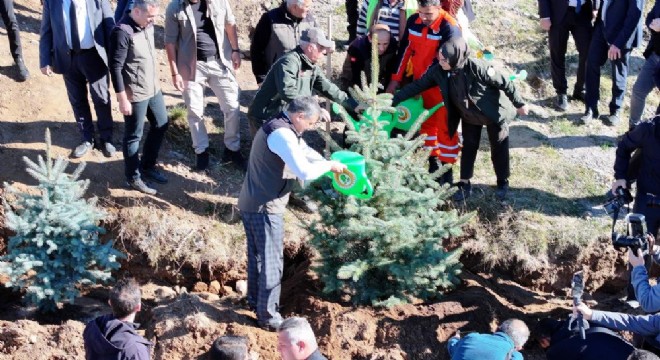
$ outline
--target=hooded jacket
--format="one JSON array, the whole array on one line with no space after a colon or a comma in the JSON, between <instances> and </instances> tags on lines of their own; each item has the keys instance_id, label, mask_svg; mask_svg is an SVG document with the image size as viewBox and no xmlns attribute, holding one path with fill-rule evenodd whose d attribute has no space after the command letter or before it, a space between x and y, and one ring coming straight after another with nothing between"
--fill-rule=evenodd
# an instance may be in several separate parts
<instances>
[{"instance_id":1,"label":"hooded jacket","mask_svg":"<svg viewBox=\"0 0 660 360\"><path fill-rule=\"evenodd\" d=\"M150 350L149 348L152 344L136 332L139 324L125 322L115 319L113 315L105 315L96 318L88 323L83 334L86 356L87 360L150 360Z\"/></svg>"},{"instance_id":2,"label":"hooded jacket","mask_svg":"<svg viewBox=\"0 0 660 360\"><path fill-rule=\"evenodd\" d=\"M448 127L451 137L456 132L461 116L459 109L453 104L454 94L457 90L457 80L462 82L462 91L475 109L493 123L502 126L515 118L517 109L523 106L524 102L516 90L515 86L506 76L483 60L469 58L467 52L448 45L458 39L451 39L442 47L443 55L454 69L462 67L460 71L462 78L449 80L451 76L455 76L459 73L455 71L449 72L444 70L437 62L419 79L406 86L396 93L393 99L393 106L400 102L435 86L439 87L445 99L448 115Z\"/></svg>"}]
</instances>

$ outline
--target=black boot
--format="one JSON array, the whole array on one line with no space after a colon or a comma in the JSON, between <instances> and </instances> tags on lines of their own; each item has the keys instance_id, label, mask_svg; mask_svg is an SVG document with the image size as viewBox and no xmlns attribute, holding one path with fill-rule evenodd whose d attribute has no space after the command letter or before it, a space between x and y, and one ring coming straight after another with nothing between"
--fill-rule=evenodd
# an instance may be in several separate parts
<instances>
[{"instance_id":1,"label":"black boot","mask_svg":"<svg viewBox=\"0 0 660 360\"><path fill-rule=\"evenodd\" d=\"M440 168L440 164L439 159L435 156L430 156L429 159L429 173L432 173L436 171Z\"/></svg>"},{"instance_id":2,"label":"black boot","mask_svg":"<svg viewBox=\"0 0 660 360\"><path fill-rule=\"evenodd\" d=\"M15 63L19 71L19 75L18 79L20 82L24 82L28 79L30 75L22 57L23 56L19 56L15 58Z\"/></svg>"},{"instance_id":3,"label":"black boot","mask_svg":"<svg viewBox=\"0 0 660 360\"><path fill-rule=\"evenodd\" d=\"M453 183L453 168L449 168L438 180L438 181L440 185L447 184L452 185Z\"/></svg>"}]
</instances>

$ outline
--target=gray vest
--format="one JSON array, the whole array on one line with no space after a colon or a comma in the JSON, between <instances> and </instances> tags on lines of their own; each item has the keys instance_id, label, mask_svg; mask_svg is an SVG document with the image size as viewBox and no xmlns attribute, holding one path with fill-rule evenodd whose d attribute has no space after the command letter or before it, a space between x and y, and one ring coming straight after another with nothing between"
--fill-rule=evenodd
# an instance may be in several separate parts
<instances>
[{"instance_id":1,"label":"gray vest","mask_svg":"<svg viewBox=\"0 0 660 360\"><path fill-rule=\"evenodd\" d=\"M131 41L122 74L128 98L130 102L139 102L149 99L155 95L159 90L156 62L156 50L154 44L154 26L151 25L140 31L128 24L119 24L123 31L127 32L130 36Z\"/></svg>"},{"instance_id":2,"label":"gray vest","mask_svg":"<svg viewBox=\"0 0 660 360\"><path fill-rule=\"evenodd\" d=\"M245 212L277 214L284 213L290 192L297 182L297 178L285 178L284 170L285 162L268 148L267 139L270 134L280 128L287 128L294 132L300 141L301 136L295 129L293 125L284 113L280 113L261 127L254 137L249 159L247 170L238 201L238 207L240 211Z\"/></svg>"},{"instance_id":3,"label":"gray vest","mask_svg":"<svg viewBox=\"0 0 660 360\"><path fill-rule=\"evenodd\" d=\"M295 49L299 44L299 40L303 31L315 27L316 21L309 11L306 17L299 22L284 23L275 19L276 15L272 11L267 14L271 17L271 34L268 45L265 50L266 60L269 69L284 53ZM285 16L289 16L285 9Z\"/></svg>"}]
</instances>

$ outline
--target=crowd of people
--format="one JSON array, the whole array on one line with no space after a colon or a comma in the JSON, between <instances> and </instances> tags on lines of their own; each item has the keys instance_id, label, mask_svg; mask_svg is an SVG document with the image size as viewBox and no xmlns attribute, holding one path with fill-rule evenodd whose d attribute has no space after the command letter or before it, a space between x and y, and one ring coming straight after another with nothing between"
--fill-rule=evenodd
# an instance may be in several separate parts
<instances>
[{"instance_id":1,"label":"crowd of people","mask_svg":"<svg viewBox=\"0 0 660 360\"><path fill-rule=\"evenodd\" d=\"M516 116L528 114L527 106L510 78L484 59L471 56L475 46L468 25L475 17L470 0L362 0L346 0L349 36L342 87L329 80L319 66L324 56L337 48L326 36L311 12L312 0L288 0L260 16L250 47L252 70L259 87L247 110L252 146L248 160L241 153L239 86L235 73L242 65L236 22L229 0L171 0L165 11L164 40L171 83L183 96L196 159L193 170L205 171L210 167L209 139L203 116L205 87L209 87L218 99L224 118L224 148L222 160L246 171L238 203L247 238L248 278L247 305L255 311L258 327L277 332L282 359L323 359L308 321L301 318L284 319L278 311L283 267L284 212L291 193L301 182L313 180L328 172L341 173L347 166L326 159L305 143L302 134L321 120L330 121L330 114L318 104L315 93L358 113L363 107L346 92L346 87L361 84L360 73L371 76L372 42L377 42L379 64L377 80L382 90L394 94L394 105L419 94L428 109L444 101L444 105L423 122L420 131L428 157L428 172L460 160L460 179L455 183L451 169L437 181L459 188L453 199L461 202L472 195L471 181L482 131L486 127L497 181L496 198L506 199L509 189L509 124ZM157 194L153 183L166 184L169 178L158 166L158 155L169 123L159 80L153 20L161 13L159 0L120 0L114 13L108 0L44 0L38 55L42 75L62 75L81 140L71 151L77 159L97 147L107 158L116 155L110 91L111 81L125 125L122 148L127 186L153 196ZM612 98L606 123L616 126L620 121L631 51L642 44L643 0L539 0L540 27L548 32L552 80L556 94L555 107L562 112L568 108L566 61L568 34L572 34L580 57L572 100L585 102L584 124L599 118L600 69L609 58L612 68ZM628 131L622 137L617 149L612 192L638 184L633 211L645 215L651 245L660 225L660 119L641 121L647 95L660 84L660 8L657 1L645 20L652 37L645 52L646 61L633 87ZM614 359L647 359L654 355L640 351L613 330L631 330L641 341L633 345L657 349L660 344L660 315L635 316L592 310L580 302L573 311L591 324L584 339L560 320L544 319L537 325L539 345L547 349L547 359ZM134 319L141 306L139 285L133 280L118 280L110 294L112 313L89 322L84 334L87 359L149 358L150 343L137 334ZM447 342L451 359L518 359L531 332L523 321L509 318L492 334L457 334ZM645 254L630 251L631 289L646 312L660 311L660 288L649 285ZM0 12L9 34L11 52L22 82L30 76L22 55L19 31L11 0L1 0ZM211 353L218 359L247 359L247 339L227 335L214 342ZM150 126L139 154L146 121ZM97 117L94 127L89 94ZM314 209L302 199L303 206Z\"/></svg>"}]
</instances>

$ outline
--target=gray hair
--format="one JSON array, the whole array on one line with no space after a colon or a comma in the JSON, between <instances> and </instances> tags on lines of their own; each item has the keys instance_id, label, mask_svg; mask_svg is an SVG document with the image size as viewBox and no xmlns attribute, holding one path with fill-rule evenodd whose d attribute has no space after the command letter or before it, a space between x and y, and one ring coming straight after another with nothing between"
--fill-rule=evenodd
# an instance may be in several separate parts
<instances>
[{"instance_id":1,"label":"gray hair","mask_svg":"<svg viewBox=\"0 0 660 360\"><path fill-rule=\"evenodd\" d=\"M311 96L300 96L293 99L286 107L286 112L291 114L296 113L303 113L305 118L309 119L315 116L319 116L321 112L321 108L315 98Z\"/></svg>"},{"instance_id":2,"label":"gray hair","mask_svg":"<svg viewBox=\"0 0 660 360\"><path fill-rule=\"evenodd\" d=\"M133 5L134 8L137 7L144 11L148 9L149 6L154 7L159 7L160 3L156 0L134 0Z\"/></svg>"},{"instance_id":3,"label":"gray hair","mask_svg":"<svg viewBox=\"0 0 660 360\"><path fill-rule=\"evenodd\" d=\"M419 8L420 7L439 6L441 5L441 0L417 0Z\"/></svg>"},{"instance_id":4,"label":"gray hair","mask_svg":"<svg viewBox=\"0 0 660 360\"><path fill-rule=\"evenodd\" d=\"M293 6L295 5L301 7L304 5L305 1L306 0L286 0L287 7L288 6Z\"/></svg>"},{"instance_id":5,"label":"gray hair","mask_svg":"<svg viewBox=\"0 0 660 360\"><path fill-rule=\"evenodd\" d=\"M316 339L310 324L305 318L299 317L292 317L286 319L282 322L278 328L278 332L282 333L286 333L288 338L292 344L297 343L301 341L309 345L316 347L317 345Z\"/></svg>"},{"instance_id":6,"label":"gray hair","mask_svg":"<svg viewBox=\"0 0 660 360\"><path fill-rule=\"evenodd\" d=\"M530 332L526 324L521 320L513 318L515 319L509 319L505 321L499 326L498 331L503 332L509 336L513 340L515 348L522 348L528 339L530 334Z\"/></svg>"}]
</instances>

